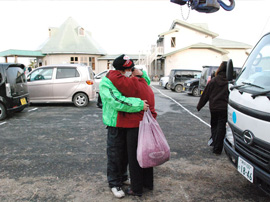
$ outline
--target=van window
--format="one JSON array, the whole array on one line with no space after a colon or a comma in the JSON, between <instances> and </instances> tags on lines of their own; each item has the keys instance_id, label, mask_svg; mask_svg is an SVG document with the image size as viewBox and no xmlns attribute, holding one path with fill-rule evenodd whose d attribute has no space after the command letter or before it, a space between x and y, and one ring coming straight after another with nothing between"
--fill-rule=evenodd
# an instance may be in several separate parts
<instances>
[{"instance_id":1,"label":"van window","mask_svg":"<svg viewBox=\"0 0 270 202\"><path fill-rule=\"evenodd\" d=\"M257 88L251 85L245 89L251 89L255 91L260 91L263 87L264 91L270 90L270 36L269 34L265 37L264 37L251 53L243 67L243 70L241 74L236 83L236 85L240 85L243 83L241 82L251 83L255 85L259 86L262 88Z\"/></svg>"},{"instance_id":2,"label":"van window","mask_svg":"<svg viewBox=\"0 0 270 202\"><path fill-rule=\"evenodd\" d=\"M38 69L33 72L32 73L30 76L30 81L43 80L50 80L52 79L53 69L54 68L40 68L42 69Z\"/></svg>"},{"instance_id":3,"label":"van window","mask_svg":"<svg viewBox=\"0 0 270 202\"><path fill-rule=\"evenodd\" d=\"M18 67L9 67L6 72L7 72L7 82L11 84L24 83L26 82L26 78L24 72L24 70Z\"/></svg>"},{"instance_id":4,"label":"van window","mask_svg":"<svg viewBox=\"0 0 270 202\"><path fill-rule=\"evenodd\" d=\"M186 79L186 80L200 77L201 72L200 74L200 72L188 71L177 71L175 76L179 78L181 77L182 79Z\"/></svg>"},{"instance_id":5,"label":"van window","mask_svg":"<svg viewBox=\"0 0 270 202\"><path fill-rule=\"evenodd\" d=\"M56 78L56 79L60 79L71 78L78 77L80 76L79 73L75 67L73 68L58 67L57 69Z\"/></svg>"}]
</instances>

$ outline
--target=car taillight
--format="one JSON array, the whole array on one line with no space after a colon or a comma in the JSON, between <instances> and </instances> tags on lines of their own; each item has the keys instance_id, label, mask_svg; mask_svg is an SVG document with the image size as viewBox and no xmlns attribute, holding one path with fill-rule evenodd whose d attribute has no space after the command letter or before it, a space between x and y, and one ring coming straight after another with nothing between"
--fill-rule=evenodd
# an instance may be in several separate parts
<instances>
[{"instance_id":1,"label":"car taillight","mask_svg":"<svg viewBox=\"0 0 270 202\"><path fill-rule=\"evenodd\" d=\"M11 88L9 83L6 83L6 93L7 97L12 97L11 94Z\"/></svg>"},{"instance_id":2,"label":"car taillight","mask_svg":"<svg viewBox=\"0 0 270 202\"><path fill-rule=\"evenodd\" d=\"M93 85L95 83L93 81L89 80L88 80L85 82L89 85Z\"/></svg>"}]
</instances>

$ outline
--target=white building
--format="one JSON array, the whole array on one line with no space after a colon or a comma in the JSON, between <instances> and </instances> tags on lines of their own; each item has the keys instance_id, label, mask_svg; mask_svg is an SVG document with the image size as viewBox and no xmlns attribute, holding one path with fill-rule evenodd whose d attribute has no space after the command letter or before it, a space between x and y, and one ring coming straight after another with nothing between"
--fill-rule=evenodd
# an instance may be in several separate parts
<instances>
[{"instance_id":1,"label":"white building","mask_svg":"<svg viewBox=\"0 0 270 202\"><path fill-rule=\"evenodd\" d=\"M112 68L112 63L115 58L122 54L114 55L107 55L106 51L93 39L90 32L86 30L81 26L70 16L60 27L50 27L48 30L48 39L40 46L38 50L31 51L29 50L8 50L0 52L0 56L5 57L5 61L8 62L8 57L15 57L15 62L17 62L17 58L20 57L36 58L36 66L41 66L57 64L83 64L91 67L96 74L105 70ZM141 55L128 55L133 59L135 63L141 61L140 57L145 57Z\"/></svg>"},{"instance_id":2,"label":"white building","mask_svg":"<svg viewBox=\"0 0 270 202\"><path fill-rule=\"evenodd\" d=\"M158 35L157 45L153 46L151 51L149 75L154 76L156 75L160 77L169 75L171 69L193 69L202 70L202 66L208 66L210 65L219 66L221 62L232 58L235 67L241 67L248 55L248 49L252 48L250 45L238 42L217 38L218 34L208 30L207 24L191 24L178 20L174 20L169 30Z\"/></svg>"}]
</instances>

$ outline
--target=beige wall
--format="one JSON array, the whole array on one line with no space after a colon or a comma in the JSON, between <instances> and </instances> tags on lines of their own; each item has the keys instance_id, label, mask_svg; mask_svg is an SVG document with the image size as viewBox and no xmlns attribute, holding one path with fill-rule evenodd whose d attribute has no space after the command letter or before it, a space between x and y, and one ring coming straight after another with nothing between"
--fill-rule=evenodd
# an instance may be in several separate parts
<instances>
[{"instance_id":1,"label":"beige wall","mask_svg":"<svg viewBox=\"0 0 270 202\"><path fill-rule=\"evenodd\" d=\"M43 58L42 66L46 65L61 64L70 64L70 58L73 57L78 57L79 63L81 63L80 57L86 57L87 62L89 61L89 57L95 57L95 71L101 72L99 70L99 66L97 58L98 57L100 56L92 55L83 55L69 54L67 55L48 55Z\"/></svg>"},{"instance_id":2,"label":"beige wall","mask_svg":"<svg viewBox=\"0 0 270 202\"><path fill-rule=\"evenodd\" d=\"M212 44L212 37L207 35L200 32L197 32L193 30L178 26L179 31L164 35L164 54L186 47L197 43L203 43ZM171 39L172 37L176 37L176 47L174 48L171 47Z\"/></svg>"},{"instance_id":3,"label":"beige wall","mask_svg":"<svg viewBox=\"0 0 270 202\"><path fill-rule=\"evenodd\" d=\"M234 66L237 67L242 67L244 63L248 56L246 52L246 50L238 49L226 49L228 52L229 50L228 59L232 59L233 63Z\"/></svg>"},{"instance_id":4,"label":"beige wall","mask_svg":"<svg viewBox=\"0 0 270 202\"><path fill-rule=\"evenodd\" d=\"M97 74L103 71L107 70L107 60L98 60L98 67L95 72Z\"/></svg>"},{"instance_id":5,"label":"beige wall","mask_svg":"<svg viewBox=\"0 0 270 202\"><path fill-rule=\"evenodd\" d=\"M165 71L165 75L169 75L171 69L187 69L202 70L202 66L210 65L219 66L223 59L223 55L219 52L214 51L210 50L196 49L187 49L189 50L182 51L170 56L166 57L165 62L165 67L166 65Z\"/></svg>"}]
</instances>

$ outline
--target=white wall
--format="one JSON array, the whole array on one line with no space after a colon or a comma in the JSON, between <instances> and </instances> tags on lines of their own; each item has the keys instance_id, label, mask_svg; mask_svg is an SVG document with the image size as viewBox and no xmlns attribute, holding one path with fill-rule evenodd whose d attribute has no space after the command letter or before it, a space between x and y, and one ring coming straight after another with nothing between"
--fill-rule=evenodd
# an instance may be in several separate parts
<instances>
[{"instance_id":1,"label":"white wall","mask_svg":"<svg viewBox=\"0 0 270 202\"><path fill-rule=\"evenodd\" d=\"M98 63L96 70L94 72L97 74L103 71L107 70L107 62L109 61L105 60L97 60L97 65Z\"/></svg>"},{"instance_id":2,"label":"white wall","mask_svg":"<svg viewBox=\"0 0 270 202\"><path fill-rule=\"evenodd\" d=\"M89 58L90 57L95 57L95 64L96 70L98 69L98 65L97 56L95 55L81 55L73 54L70 54L66 55L48 55L43 58L43 64L41 65L45 65L45 61L47 61L47 65L58 64L70 64L70 58L73 57L78 57L79 63L80 61L80 57L87 57L87 61Z\"/></svg>"},{"instance_id":3,"label":"white wall","mask_svg":"<svg viewBox=\"0 0 270 202\"><path fill-rule=\"evenodd\" d=\"M225 50L229 51L228 58L231 59L232 59L234 67L242 67L248 56L246 53L246 50L236 49L227 49Z\"/></svg>"},{"instance_id":4,"label":"white wall","mask_svg":"<svg viewBox=\"0 0 270 202\"><path fill-rule=\"evenodd\" d=\"M202 66L211 65L215 66L219 66L220 64L223 60L223 55L220 53L212 50L202 49L187 49L189 50L182 51L173 55L166 57L165 62L166 66L165 71L165 75L169 75L171 69L187 69L202 70Z\"/></svg>"},{"instance_id":5,"label":"white wall","mask_svg":"<svg viewBox=\"0 0 270 202\"><path fill-rule=\"evenodd\" d=\"M200 32L195 31L184 27L176 27L180 30L178 32L174 32L169 34L166 34L164 37L164 54L186 47L197 43L203 43L212 44L212 37L207 35ZM175 48L171 48L171 39L172 37L176 37L176 46Z\"/></svg>"}]
</instances>

